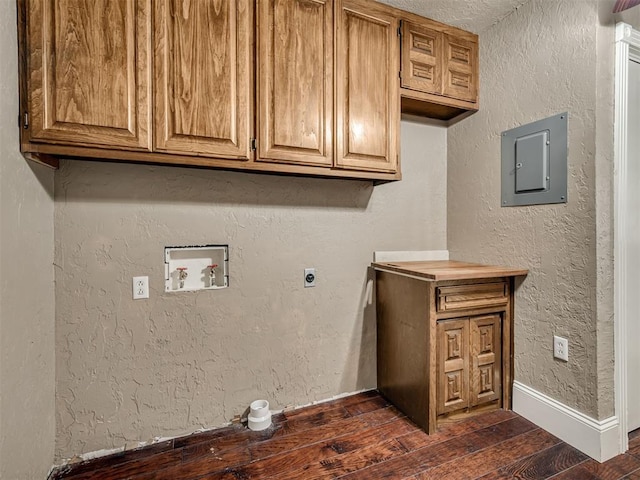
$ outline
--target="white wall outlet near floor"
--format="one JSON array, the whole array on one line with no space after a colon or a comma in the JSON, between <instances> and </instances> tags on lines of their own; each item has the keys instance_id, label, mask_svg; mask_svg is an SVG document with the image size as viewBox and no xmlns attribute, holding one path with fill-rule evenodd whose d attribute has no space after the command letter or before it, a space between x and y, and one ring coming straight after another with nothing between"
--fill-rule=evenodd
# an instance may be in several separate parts
<instances>
[{"instance_id":1,"label":"white wall outlet near floor","mask_svg":"<svg viewBox=\"0 0 640 480\"><path fill-rule=\"evenodd\" d=\"M554 335L554 357L564 361L568 361L568 339Z\"/></svg>"},{"instance_id":2,"label":"white wall outlet near floor","mask_svg":"<svg viewBox=\"0 0 640 480\"><path fill-rule=\"evenodd\" d=\"M149 287L148 276L138 276L133 278L133 299L142 299L149 298Z\"/></svg>"}]
</instances>

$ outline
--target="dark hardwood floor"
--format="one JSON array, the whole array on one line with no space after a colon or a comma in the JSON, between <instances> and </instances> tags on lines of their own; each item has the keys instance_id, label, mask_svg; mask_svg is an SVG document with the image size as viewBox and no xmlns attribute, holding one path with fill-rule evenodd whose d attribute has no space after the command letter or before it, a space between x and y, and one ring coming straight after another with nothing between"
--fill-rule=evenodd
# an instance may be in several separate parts
<instances>
[{"instance_id":1,"label":"dark hardwood floor","mask_svg":"<svg viewBox=\"0 0 640 480\"><path fill-rule=\"evenodd\" d=\"M629 452L603 464L596 462L513 412L499 410L449 425L430 436L421 431L376 392L369 392L277 415L272 428L262 432L252 432L240 424L213 431L191 435L151 446L65 467L52 473L51 480L161 480L340 479L402 479L411 480L434 479L513 479L640 480L640 433L632 434Z\"/></svg>"}]
</instances>

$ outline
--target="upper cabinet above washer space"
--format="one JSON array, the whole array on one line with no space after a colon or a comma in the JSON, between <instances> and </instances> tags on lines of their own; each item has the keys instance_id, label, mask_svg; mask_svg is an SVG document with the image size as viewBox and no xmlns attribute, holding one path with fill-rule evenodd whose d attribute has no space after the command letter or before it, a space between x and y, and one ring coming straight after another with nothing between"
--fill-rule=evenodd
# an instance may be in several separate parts
<instances>
[{"instance_id":1,"label":"upper cabinet above washer space","mask_svg":"<svg viewBox=\"0 0 640 480\"><path fill-rule=\"evenodd\" d=\"M252 47L253 11L248 0L210 1L157 0L153 2L154 48L153 70L154 110L154 151L186 155L195 155L244 160L249 160L251 153L249 140L253 134L252 123L252 80L253 56Z\"/></svg>"},{"instance_id":2,"label":"upper cabinet above washer space","mask_svg":"<svg viewBox=\"0 0 640 480\"><path fill-rule=\"evenodd\" d=\"M136 8L134 1L115 1L87 2L79 0L49 1L28 1L28 17L26 21L26 45L22 45L21 57L27 66L22 78L27 90L23 95L28 108L23 111L23 130L28 130L28 138L32 142L78 146L97 146L108 145L114 149L150 151L149 104L150 66L146 59L150 52L150 29L146 19L149 14L148 5L141 1Z\"/></svg>"},{"instance_id":3,"label":"upper cabinet above washer space","mask_svg":"<svg viewBox=\"0 0 640 480\"><path fill-rule=\"evenodd\" d=\"M197 166L259 172L388 181L400 180L400 111L446 120L477 110L477 36L371 0L94 0L17 0L19 19L21 150L27 156L55 166L58 158L109 160Z\"/></svg>"},{"instance_id":4,"label":"upper cabinet above washer space","mask_svg":"<svg viewBox=\"0 0 640 480\"><path fill-rule=\"evenodd\" d=\"M269 0L258 2L257 24L258 61L257 66L257 89L258 161L310 165L333 166L333 107L334 77L333 73L334 41L333 29L334 9L333 0Z\"/></svg>"}]
</instances>

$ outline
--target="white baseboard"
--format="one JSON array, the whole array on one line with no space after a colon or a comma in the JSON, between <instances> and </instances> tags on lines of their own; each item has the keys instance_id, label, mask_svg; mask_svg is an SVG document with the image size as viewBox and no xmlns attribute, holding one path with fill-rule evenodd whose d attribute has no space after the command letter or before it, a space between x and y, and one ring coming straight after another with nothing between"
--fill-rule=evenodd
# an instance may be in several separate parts
<instances>
[{"instance_id":1,"label":"white baseboard","mask_svg":"<svg viewBox=\"0 0 640 480\"><path fill-rule=\"evenodd\" d=\"M615 416L599 421L591 418L578 411L563 404L523 384L516 381L513 387L513 410L517 413L599 462L603 462L621 453L620 446L619 419Z\"/></svg>"},{"instance_id":2,"label":"white baseboard","mask_svg":"<svg viewBox=\"0 0 640 480\"><path fill-rule=\"evenodd\" d=\"M374 262L388 262L411 261L449 260L449 250L430 250L428 251L374 251Z\"/></svg>"}]
</instances>

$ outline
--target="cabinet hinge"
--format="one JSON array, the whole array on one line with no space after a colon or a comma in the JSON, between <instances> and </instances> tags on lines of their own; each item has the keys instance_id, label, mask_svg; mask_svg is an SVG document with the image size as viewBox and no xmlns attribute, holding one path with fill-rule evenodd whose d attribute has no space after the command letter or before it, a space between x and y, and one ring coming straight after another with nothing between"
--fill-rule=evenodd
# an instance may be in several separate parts
<instances>
[{"instance_id":1,"label":"cabinet hinge","mask_svg":"<svg viewBox=\"0 0 640 480\"><path fill-rule=\"evenodd\" d=\"M400 38L402 35L402 20L400 20L399 23L399 25L397 29L397 34Z\"/></svg>"},{"instance_id":2,"label":"cabinet hinge","mask_svg":"<svg viewBox=\"0 0 640 480\"><path fill-rule=\"evenodd\" d=\"M250 142L250 147L251 151L256 151L257 147L257 145L256 138L252 138Z\"/></svg>"},{"instance_id":3,"label":"cabinet hinge","mask_svg":"<svg viewBox=\"0 0 640 480\"><path fill-rule=\"evenodd\" d=\"M23 118L22 120L24 129L28 129L29 127L29 121L28 112L24 112L23 114Z\"/></svg>"}]
</instances>

